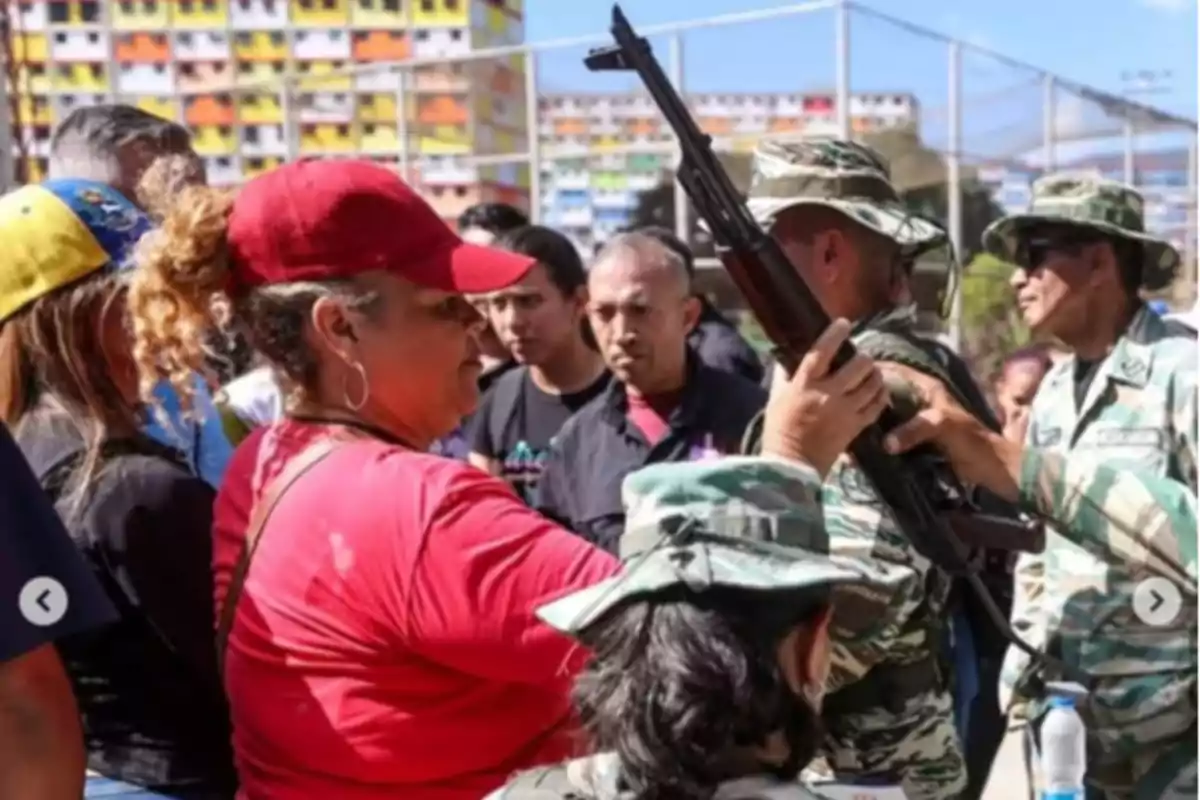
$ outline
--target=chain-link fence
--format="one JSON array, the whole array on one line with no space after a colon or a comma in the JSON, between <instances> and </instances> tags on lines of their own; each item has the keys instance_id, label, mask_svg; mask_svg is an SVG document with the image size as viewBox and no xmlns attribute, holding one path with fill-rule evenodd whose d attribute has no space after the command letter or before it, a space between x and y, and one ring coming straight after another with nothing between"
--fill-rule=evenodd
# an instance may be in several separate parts
<instances>
[{"instance_id":1,"label":"chain-link fence","mask_svg":"<svg viewBox=\"0 0 1200 800\"><path fill-rule=\"evenodd\" d=\"M196 128L215 181L235 183L294 156L366 156L395 166L420 187L448 220L476 201L503 201L529 208L532 218L568 232L586 252L631 221L660 223L706 246L683 196L668 180L677 152L661 117L629 73L589 73L582 62L590 47L612 43L608 32L566 40L521 45L521 25L492 8L460 28L396 24L404 33L354 31L348 41L289 22L281 32L251 32L228 26L224 33L194 34L215 52L227 47L234 68L215 71L204 59L183 64L178 46L188 34L173 34L169 69L187 78L186 95L154 106L155 111L174 104L178 118ZM1194 294L1196 245L1195 123L1085 87L992 52L980 43L957 41L846 0L817 0L774 9L640 28L739 182L748 180L748 154L763 136L842 134L869 140L889 158L897 182L915 208L947 222L966 261L976 252L983 222L996 213L1025 207L1033 179L1048 168L1089 169L1139 186L1147 196L1148 224L1185 251L1187 266L1178 299ZM47 99L23 96L31 83L12 79L28 69L9 46L9 101L0 105L23 138L30 134L17 112ZM113 29L107 94L87 97L150 102L132 89L130 65L119 63L123 36ZM279 60L268 63L258 45L279 48ZM54 108L66 101L61 91L48 100Z\"/></svg>"}]
</instances>

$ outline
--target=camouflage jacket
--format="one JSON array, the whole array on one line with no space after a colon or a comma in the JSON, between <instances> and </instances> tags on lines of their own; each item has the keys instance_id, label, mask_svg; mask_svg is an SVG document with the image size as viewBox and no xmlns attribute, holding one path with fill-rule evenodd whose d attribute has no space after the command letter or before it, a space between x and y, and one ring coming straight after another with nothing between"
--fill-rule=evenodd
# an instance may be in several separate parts
<instances>
[{"instance_id":1,"label":"camouflage jacket","mask_svg":"<svg viewBox=\"0 0 1200 800\"><path fill-rule=\"evenodd\" d=\"M1133 597L1140 582L1154 575L1143 559L1131 561L1106 555L1064 530L1050 530L1043 554L1023 554L1017 565L1019 590L1013 614L1014 627L1032 643L1093 675L1088 724L1109 748L1129 748L1177 736L1196 719L1190 695L1195 689L1196 617L1184 613L1173 623L1161 627L1141 621L1133 611ZM1076 411L1073 358L1066 359L1047 374L1032 407L1027 443L1045 452L1070 453L1072 461L1135 469L1154 478L1175 480L1196 494L1196 340L1170 336L1159 317L1143 308L1097 371L1080 409ZM1024 655L1012 650L1005 666L1004 680L1011 685L1027 664ZM1095 519L1092 529L1105 526Z\"/></svg>"},{"instance_id":2,"label":"camouflage jacket","mask_svg":"<svg viewBox=\"0 0 1200 800\"><path fill-rule=\"evenodd\" d=\"M486 800L631 800L632 794L620 789L619 766L614 755L606 753L578 759L557 765L535 769L518 775L507 785L487 796ZM756 776L726 782L719 787L713 796L713 800L822 800L799 782L786 783L774 778Z\"/></svg>"},{"instance_id":3,"label":"camouflage jacket","mask_svg":"<svg viewBox=\"0 0 1200 800\"><path fill-rule=\"evenodd\" d=\"M838 597L831 626L832 664L827 688L830 694L859 681L877 665L907 665L927 660L941 651L940 637L951 584L945 573L916 551L863 473L844 455L828 473L822 493L832 553L870 561L881 579L871 592L848 590ZM851 339L858 345L875 338L876 329L883 327L894 329L916 321L911 309L899 308L859 325ZM757 452L761 444L756 430L747 436L747 452ZM945 358L957 357L947 351Z\"/></svg>"}]
</instances>

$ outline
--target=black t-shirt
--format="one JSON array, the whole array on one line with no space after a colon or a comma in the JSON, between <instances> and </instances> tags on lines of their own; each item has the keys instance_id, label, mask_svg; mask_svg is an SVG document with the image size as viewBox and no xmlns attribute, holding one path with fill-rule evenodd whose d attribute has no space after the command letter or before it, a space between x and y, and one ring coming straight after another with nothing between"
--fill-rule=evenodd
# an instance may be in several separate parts
<instances>
[{"instance_id":1,"label":"black t-shirt","mask_svg":"<svg viewBox=\"0 0 1200 800\"><path fill-rule=\"evenodd\" d=\"M576 393L559 395L545 392L534 383L528 367L520 367L507 372L498 379L484 398L473 420L471 435L472 451L501 463L501 474L527 503L532 505L548 451L553 439L569 417L603 391L609 383L610 375L607 371L586 388Z\"/></svg>"},{"instance_id":2,"label":"black t-shirt","mask_svg":"<svg viewBox=\"0 0 1200 800\"><path fill-rule=\"evenodd\" d=\"M82 497L76 490L84 447L75 427L55 412L35 412L22 421L15 436L44 489L57 499L56 508L76 548L86 560L118 615L112 625L61 639L58 644L81 711L89 768L104 776L171 793L207 790L213 796L231 796L236 784L231 748L231 730L215 653L211 538L213 489L187 469L179 454L145 438L107 441L101 468L89 481Z\"/></svg>"},{"instance_id":3,"label":"black t-shirt","mask_svg":"<svg viewBox=\"0 0 1200 800\"><path fill-rule=\"evenodd\" d=\"M1074 372L1074 393L1077 410L1082 408L1091 385L1098 372L1103 360L1085 361L1080 359L1076 361Z\"/></svg>"},{"instance_id":4,"label":"black t-shirt","mask_svg":"<svg viewBox=\"0 0 1200 800\"><path fill-rule=\"evenodd\" d=\"M0 588L8 598L0 606L0 661L8 661L66 636L102 626L115 619L115 611L71 540L54 509L7 428L0 425L0 468L4 477L0 492Z\"/></svg>"}]
</instances>

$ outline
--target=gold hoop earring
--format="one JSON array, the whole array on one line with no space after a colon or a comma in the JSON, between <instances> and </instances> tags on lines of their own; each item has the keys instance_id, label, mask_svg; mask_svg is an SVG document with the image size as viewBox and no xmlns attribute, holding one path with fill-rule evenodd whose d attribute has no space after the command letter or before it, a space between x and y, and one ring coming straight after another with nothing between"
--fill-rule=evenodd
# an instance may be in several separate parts
<instances>
[{"instance_id":1,"label":"gold hoop earring","mask_svg":"<svg viewBox=\"0 0 1200 800\"><path fill-rule=\"evenodd\" d=\"M364 407L370 395L370 389L367 374L364 366L359 362L350 362L350 366L359 377L362 384L361 396L356 403L350 399L349 384L349 377L344 379L343 392L343 400L346 407L350 410L357 413Z\"/></svg>"}]
</instances>

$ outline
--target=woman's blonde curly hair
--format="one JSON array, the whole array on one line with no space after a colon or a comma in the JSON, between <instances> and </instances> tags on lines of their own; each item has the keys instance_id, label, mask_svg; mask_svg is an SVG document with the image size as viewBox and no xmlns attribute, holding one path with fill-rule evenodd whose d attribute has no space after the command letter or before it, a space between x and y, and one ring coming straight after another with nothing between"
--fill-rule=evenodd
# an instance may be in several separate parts
<instances>
[{"instance_id":1,"label":"woman's blonde curly hair","mask_svg":"<svg viewBox=\"0 0 1200 800\"><path fill-rule=\"evenodd\" d=\"M167 379L179 395L182 408L190 410L195 394L195 374L204 368L206 334L218 323L217 308L228 303L226 292L230 278L226 243L227 225L234 198L233 191L171 180L190 169L183 156L164 158L149 171L138 190L139 200L160 221L159 227L142 238L134 252L136 268L130 286L128 305L134 337L133 354L139 373L139 392L144 401L152 404L156 385Z\"/></svg>"},{"instance_id":2,"label":"woman's blonde curly hair","mask_svg":"<svg viewBox=\"0 0 1200 800\"><path fill-rule=\"evenodd\" d=\"M237 322L243 326L250 346L272 366L290 405L299 401L304 390L312 389L317 383L318 363L304 332L313 305L320 297L335 297L350 307L370 314L378 307L379 295L350 279L278 283L232 294L227 231L236 192L195 184L195 167L185 156L168 156L151 165L139 187L138 198L160 225L140 241L134 253L135 267L128 303L134 337L133 354L139 373L139 395L153 404L154 388L165 379L175 388L183 409L192 409L195 393L195 375L205 367L209 333Z\"/></svg>"}]
</instances>

